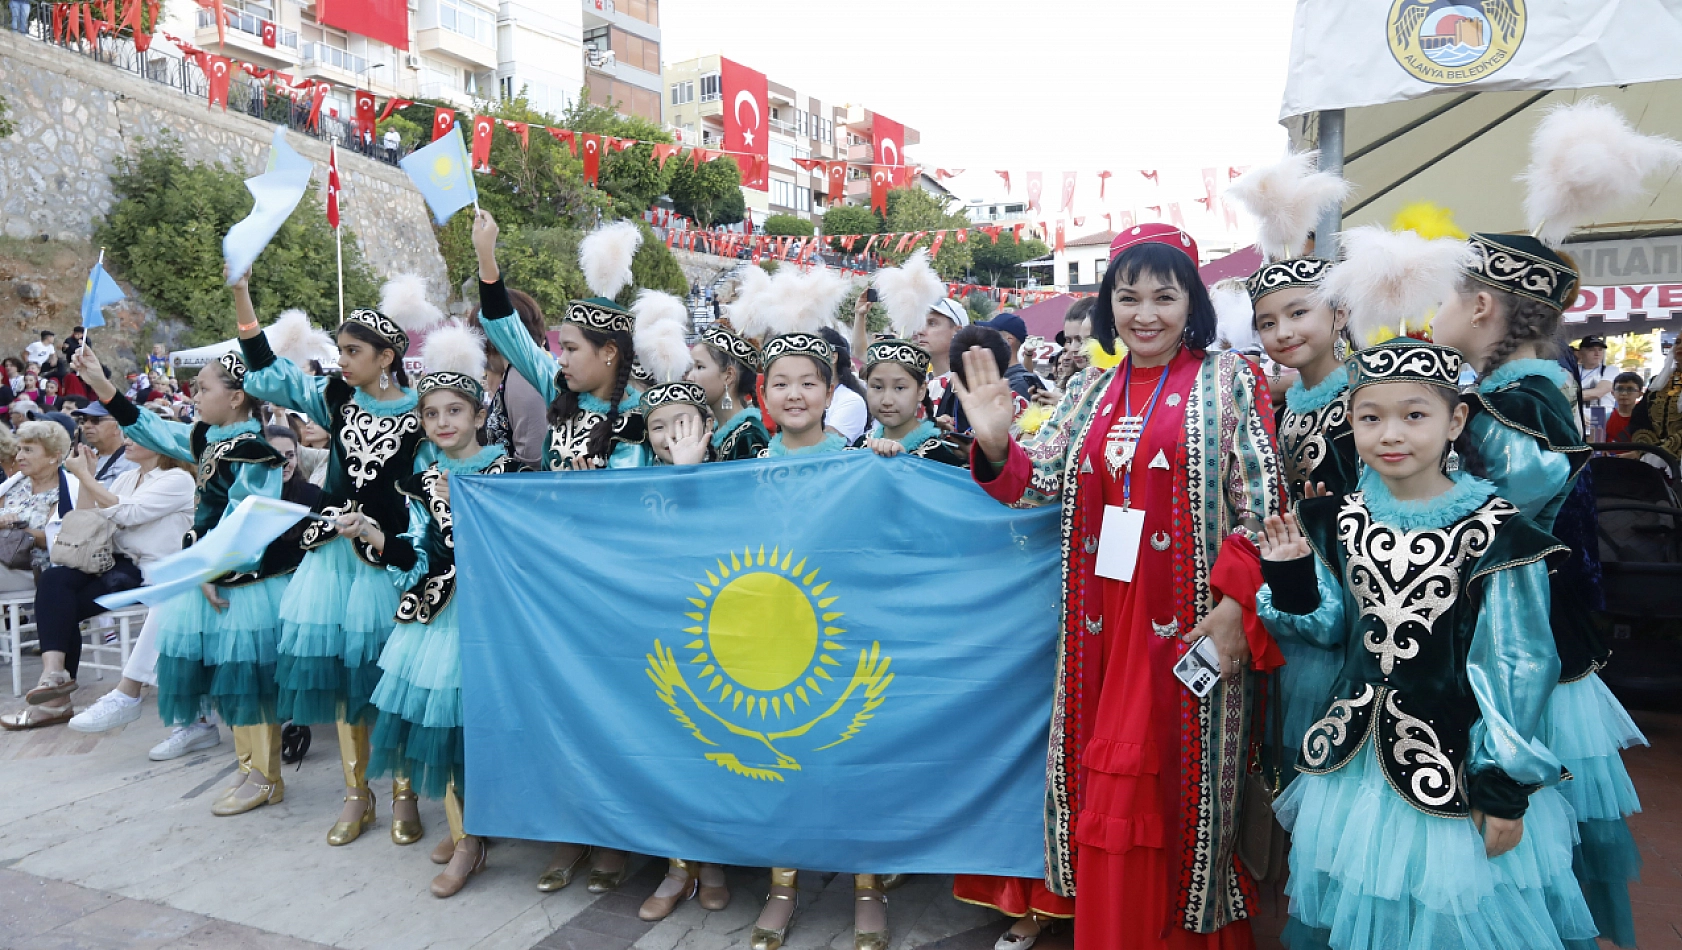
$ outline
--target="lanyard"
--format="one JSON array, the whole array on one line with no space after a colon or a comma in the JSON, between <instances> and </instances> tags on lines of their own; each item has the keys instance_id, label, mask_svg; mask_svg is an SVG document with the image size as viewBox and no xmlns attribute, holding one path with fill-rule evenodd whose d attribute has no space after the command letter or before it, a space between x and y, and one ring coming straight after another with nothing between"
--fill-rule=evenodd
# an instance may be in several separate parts
<instances>
[{"instance_id":1,"label":"lanyard","mask_svg":"<svg viewBox=\"0 0 1682 950\"><path fill-rule=\"evenodd\" d=\"M1170 369L1170 365L1164 365L1162 372L1156 387L1147 403L1142 415L1138 438L1135 443L1133 454L1124 470L1123 479L1123 508L1130 508L1130 486L1132 461L1137 458L1137 452L1152 414L1163 389ZM1133 365L1129 356L1127 360L1123 384L1122 400L1124 414L1131 414L1130 390Z\"/></svg>"}]
</instances>

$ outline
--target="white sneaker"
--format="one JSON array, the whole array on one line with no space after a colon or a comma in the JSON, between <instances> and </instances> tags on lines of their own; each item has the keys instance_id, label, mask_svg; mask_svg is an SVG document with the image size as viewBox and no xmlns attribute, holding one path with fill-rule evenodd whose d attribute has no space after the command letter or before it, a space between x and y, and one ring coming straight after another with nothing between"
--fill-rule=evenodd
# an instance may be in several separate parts
<instances>
[{"instance_id":1,"label":"white sneaker","mask_svg":"<svg viewBox=\"0 0 1682 950\"><path fill-rule=\"evenodd\" d=\"M68 724L70 729L83 733L101 733L115 729L136 721L141 715L141 701L137 699L130 701L115 689L98 698L95 703L73 717Z\"/></svg>"},{"instance_id":2,"label":"white sneaker","mask_svg":"<svg viewBox=\"0 0 1682 950\"><path fill-rule=\"evenodd\" d=\"M219 731L214 724L197 722L187 726L176 727L170 737L151 749L148 758L153 761L165 761L178 758L192 752L213 748L220 743Z\"/></svg>"}]
</instances>

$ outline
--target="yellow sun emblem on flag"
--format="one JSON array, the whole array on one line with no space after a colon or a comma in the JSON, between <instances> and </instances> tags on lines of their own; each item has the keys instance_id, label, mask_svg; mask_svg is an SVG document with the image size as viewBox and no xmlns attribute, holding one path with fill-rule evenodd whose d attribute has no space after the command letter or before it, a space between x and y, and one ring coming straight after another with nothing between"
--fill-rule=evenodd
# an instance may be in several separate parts
<instances>
[{"instance_id":1,"label":"yellow sun emblem on flag","mask_svg":"<svg viewBox=\"0 0 1682 950\"><path fill-rule=\"evenodd\" d=\"M759 780L784 781L783 773L802 769L790 751L821 752L853 739L873 717L894 677L877 641L857 650L856 659L850 659L839 596L815 567L789 550L734 550L694 583L699 595L688 599L681 657L656 639L647 670L658 695L681 725L703 744L718 748L704 757L733 773Z\"/></svg>"},{"instance_id":2,"label":"yellow sun emblem on flag","mask_svg":"<svg viewBox=\"0 0 1682 950\"><path fill-rule=\"evenodd\" d=\"M434 185L444 190L449 190L454 187L459 176L460 164L457 156L445 153L440 155L432 161L431 178Z\"/></svg>"}]
</instances>

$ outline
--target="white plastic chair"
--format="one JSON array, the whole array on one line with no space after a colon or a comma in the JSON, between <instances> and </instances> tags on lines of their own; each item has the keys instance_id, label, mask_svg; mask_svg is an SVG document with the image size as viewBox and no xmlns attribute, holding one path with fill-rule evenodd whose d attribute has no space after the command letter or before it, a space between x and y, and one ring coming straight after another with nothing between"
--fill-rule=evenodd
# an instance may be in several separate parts
<instances>
[{"instance_id":1,"label":"white plastic chair","mask_svg":"<svg viewBox=\"0 0 1682 950\"><path fill-rule=\"evenodd\" d=\"M0 597L0 633L5 639L5 657L12 667L11 673L13 696L17 697L23 695L21 664L22 652L25 647L38 645L38 637L32 637L36 630L34 619L34 592L20 592Z\"/></svg>"},{"instance_id":2,"label":"white plastic chair","mask_svg":"<svg viewBox=\"0 0 1682 950\"><path fill-rule=\"evenodd\" d=\"M81 634L89 639L83 649L83 658L79 665L82 670L96 670L96 679L103 681L104 671L114 671L120 676L129 658L134 639L148 614L145 605L135 605L103 614L82 623ZM115 625L118 636L116 643L106 643L104 637L106 631ZM114 664L104 658L113 653L118 655Z\"/></svg>"}]
</instances>

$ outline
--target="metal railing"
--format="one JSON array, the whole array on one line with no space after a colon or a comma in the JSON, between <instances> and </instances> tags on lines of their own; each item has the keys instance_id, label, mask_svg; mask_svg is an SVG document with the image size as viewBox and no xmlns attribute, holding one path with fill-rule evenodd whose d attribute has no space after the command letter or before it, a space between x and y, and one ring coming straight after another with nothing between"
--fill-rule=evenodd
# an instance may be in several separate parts
<instances>
[{"instance_id":1,"label":"metal railing","mask_svg":"<svg viewBox=\"0 0 1682 950\"><path fill-rule=\"evenodd\" d=\"M361 74L367 72L367 61L364 57L352 55L345 51L316 42L304 43L301 49L302 60L306 64L328 65L350 73Z\"/></svg>"},{"instance_id":2,"label":"metal railing","mask_svg":"<svg viewBox=\"0 0 1682 950\"><path fill-rule=\"evenodd\" d=\"M47 3L35 6L26 36L170 88L196 99L208 102L209 80L195 63L175 55L171 44L160 35L154 36L151 49L143 53L135 49L131 38L106 34L95 43L81 41L55 42L51 37ZM342 149L355 151L377 161L394 164L408 151L399 149L387 152L376 135L372 141L358 142L351 122L322 113L314 127L309 126L310 102L307 96L295 101L285 94L269 91L264 84L239 71L229 79L228 112L240 112L269 123L286 125L291 131L325 141L334 139ZM9 17L2 24L10 28Z\"/></svg>"},{"instance_id":3,"label":"metal railing","mask_svg":"<svg viewBox=\"0 0 1682 950\"><path fill-rule=\"evenodd\" d=\"M228 28L258 37L262 37L262 19L241 11L226 10ZM282 29L276 24L276 33L277 45L297 49L299 43L297 31ZM197 11L196 26L201 29L215 27L214 13L206 8Z\"/></svg>"}]
</instances>

